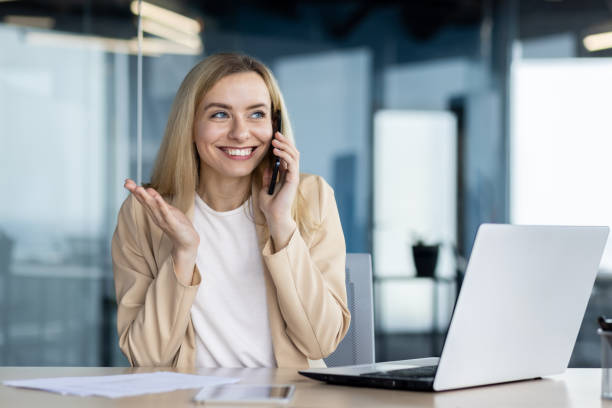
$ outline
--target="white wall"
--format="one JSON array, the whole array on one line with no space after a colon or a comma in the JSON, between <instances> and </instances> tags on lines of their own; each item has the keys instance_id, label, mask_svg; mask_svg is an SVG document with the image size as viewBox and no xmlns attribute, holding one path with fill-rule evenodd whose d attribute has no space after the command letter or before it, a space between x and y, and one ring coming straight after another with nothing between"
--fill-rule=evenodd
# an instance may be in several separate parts
<instances>
[{"instance_id":1,"label":"white wall","mask_svg":"<svg viewBox=\"0 0 612 408\"><path fill-rule=\"evenodd\" d=\"M610 121L610 96L612 92L612 59L568 59L516 61L512 69L512 80L511 195L511 222L522 224L612 225L612 191L609 178L612 174L612 125ZM609 239L602 263L601 268L612 272L612 245Z\"/></svg>"}]
</instances>

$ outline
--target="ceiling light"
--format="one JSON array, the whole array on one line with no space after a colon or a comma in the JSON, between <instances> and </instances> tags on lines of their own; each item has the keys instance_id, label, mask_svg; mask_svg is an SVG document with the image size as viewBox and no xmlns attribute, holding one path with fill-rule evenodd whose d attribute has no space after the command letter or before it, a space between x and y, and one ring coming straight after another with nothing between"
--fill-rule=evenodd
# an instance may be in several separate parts
<instances>
[{"instance_id":1,"label":"ceiling light","mask_svg":"<svg viewBox=\"0 0 612 408\"><path fill-rule=\"evenodd\" d=\"M604 33L594 34L586 36L583 40L583 44L588 51L597 51L605 49L612 48L612 32L606 32Z\"/></svg>"},{"instance_id":2,"label":"ceiling light","mask_svg":"<svg viewBox=\"0 0 612 408\"><path fill-rule=\"evenodd\" d=\"M186 34L152 20L143 17L142 22L142 30L151 34L164 38L193 49L198 50L202 48L202 42L198 34Z\"/></svg>"},{"instance_id":3,"label":"ceiling light","mask_svg":"<svg viewBox=\"0 0 612 408\"><path fill-rule=\"evenodd\" d=\"M180 14L144 1L141 1L141 15L142 17L157 21L159 23L172 28L175 30L190 34L199 34L201 31L201 26L198 21ZM134 15L138 15L138 0L133 0L130 5L130 10Z\"/></svg>"},{"instance_id":4,"label":"ceiling light","mask_svg":"<svg viewBox=\"0 0 612 408\"><path fill-rule=\"evenodd\" d=\"M40 28L43 29L49 29L53 28L55 24L55 20L51 17L41 16L28 16L12 15L8 15L3 18L4 23L20 26Z\"/></svg>"},{"instance_id":5,"label":"ceiling light","mask_svg":"<svg viewBox=\"0 0 612 408\"><path fill-rule=\"evenodd\" d=\"M138 55L138 44L136 38L126 40L104 37L48 32L37 32L35 31L26 33L26 42L31 45L42 46L49 46L65 48L76 48L95 49L106 52ZM164 39L148 38L143 39L142 53L146 56L157 56L165 54L199 55L202 50L195 50Z\"/></svg>"}]
</instances>

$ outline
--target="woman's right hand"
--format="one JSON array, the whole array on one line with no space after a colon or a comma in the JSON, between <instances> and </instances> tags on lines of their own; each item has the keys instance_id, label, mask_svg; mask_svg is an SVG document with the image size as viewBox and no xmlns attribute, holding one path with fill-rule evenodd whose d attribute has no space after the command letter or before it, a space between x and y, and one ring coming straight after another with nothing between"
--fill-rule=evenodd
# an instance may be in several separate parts
<instances>
[{"instance_id":1,"label":"woman's right hand","mask_svg":"<svg viewBox=\"0 0 612 408\"><path fill-rule=\"evenodd\" d=\"M182 282L187 285L191 284L197 251L199 244L200 238L192 223L182 211L166 202L163 198L155 189L151 188L146 189L138 185L132 180L128 178L125 182L124 187L132 193L136 199L140 202L156 225L166 233L174 245L172 253L175 263L176 272Z\"/></svg>"}]
</instances>

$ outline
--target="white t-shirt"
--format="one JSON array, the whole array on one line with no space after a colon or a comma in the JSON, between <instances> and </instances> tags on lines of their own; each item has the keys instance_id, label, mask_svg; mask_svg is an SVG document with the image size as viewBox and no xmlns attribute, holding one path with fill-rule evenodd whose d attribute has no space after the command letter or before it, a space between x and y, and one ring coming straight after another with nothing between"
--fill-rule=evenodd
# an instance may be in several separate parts
<instances>
[{"instance_id":1,"label":"white t-shirt","mask_svg":"<svg viewBox=\"0 0 612 408\"><path fill-rule=\"evenodd\" d=\"M225 212L218 212L212 209L196 193L193 223L200 239L196 262L202 276L202 281L191 309L191 315L196 335L196 367L276 367L269 324L264 276L263 261L258 245L255 225L252 219L251 200L247 201L237 209Z\"/></svg>"}]
</instances>

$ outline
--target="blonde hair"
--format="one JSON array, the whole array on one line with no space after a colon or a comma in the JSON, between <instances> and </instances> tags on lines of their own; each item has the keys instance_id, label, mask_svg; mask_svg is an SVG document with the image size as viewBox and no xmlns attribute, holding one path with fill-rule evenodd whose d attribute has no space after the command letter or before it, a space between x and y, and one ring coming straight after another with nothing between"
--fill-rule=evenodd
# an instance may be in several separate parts
<instances>
[{"instance_id":1,"label":"blonde hair","mask_svg":"<svg viewBox=\"0 0 612 408\"><path fill-rule=\"evenodd\" d=\"M185 212L192 205L199 182L200 159L193 140L193 128L196 112L200 102L209 90L220 80L229 75L246 72L256 72L263 80L270 94L272 113L280 109L282 120L281 133L295 143L290 120L281 91L272 73L263 63L249 56L236 53L218 53L208 57L192 68L181 84L173 102L162 142L154 165L150 186L157 190L161 195L170 199L174 206ZM292 217L305 228L305 220L311 218L305 214L300 214L301 203L304 198L298 193L292 207ZM267 164L265 158L252 174L257 187L261 189L261 182L263 171Z\"/></svg>"}]
</instances>

